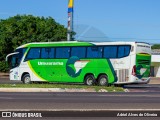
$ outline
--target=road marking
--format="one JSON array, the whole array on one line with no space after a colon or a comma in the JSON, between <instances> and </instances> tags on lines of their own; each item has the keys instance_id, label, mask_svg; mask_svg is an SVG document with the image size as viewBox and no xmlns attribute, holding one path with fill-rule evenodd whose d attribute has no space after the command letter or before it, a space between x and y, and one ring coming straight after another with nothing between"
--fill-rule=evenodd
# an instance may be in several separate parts
<instances>
[{"instance_id":1,"label":"road marking","mask_svg":"<svg viewBox=\"0 0 160 120\"><path fill-rule=\"evenodd\" d=\"M61 97L69 96L74 97L82 97L80 96L85 97L160 97L160 94L124 94L126 93L122 94L124 93L120 94L114 93L116 94L112 93L114 94L73 94L67 93L69 94L57 94L56 93L56 98L55 97L54 95L53 97L49 96L49 98L52 98L50 99L55 98L55 99L59 99L57 98ZM46 96L45 98L41 98L44 99L48 99ZM35 99L34 97L33 99Z\"/></svg>"},{"instance_id":2,"label":"road marking","mask_svg":"<svg viewBox=\"0 0 160 120\"><path fill-rule=\"evenodd\" d=\"M0 99L12 99L14 98L8 97L0 97Z\"/></svg>"},{"instance_id":3,"label":"road marking","mask_svg":"<svg viewBox=\"0 0 160 120\"><path fill-rule=\"evenodd\" d=\"M136 85L138 86L132 85L124 86L124 88L130 88L128 89L133 88L160 88L160 85L156 85L158 84L154 85L144 85L146 86Z\"/></svg>"},{"instance_id":4,"label":"road marking","mask_svg":"<svg viewBox=\"0 0 160 120\"><path fill-rule=\"evenodd\" d=\"M111 97L109 96L114 97L143 97L141 96L146 97L160 97L160 94L152 95L148 94L150 95L143 95L141 94L137 95L133 94L132 96L132 94L128 95L124 94L119 94L121 95L96 95L99 96L103 96L106 97L104 96L108 97L107 96Z\"/></svg>"},{"instance_id":5,"label":"road marking","mask_svg":"<svg viewBox=\"0 0 160 120\"><path fill-rule=\"evenodd\" d=\"M150 95L146 94L145 95L143 94L138 94L140 95L132 94L124 94L126 93L122 94L116 94L118 93L112 94L73 94L67 93L69 94L58 94L56 95L61 97L62 96L74 96L72 97L77 96L81 97L79 96L91 97L99 96L100 97L160 97L160 94L152 94L154 95L148 94Z\"/></svg>"}]
</instances>

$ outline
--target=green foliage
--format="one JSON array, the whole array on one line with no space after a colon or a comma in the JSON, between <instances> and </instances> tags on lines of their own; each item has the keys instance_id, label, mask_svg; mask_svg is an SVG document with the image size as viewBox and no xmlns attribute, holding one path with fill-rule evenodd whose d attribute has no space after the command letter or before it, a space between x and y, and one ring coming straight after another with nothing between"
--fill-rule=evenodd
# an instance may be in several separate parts
<instances>
[{"instance_id":1,"label":"green foliage","mask_svg":"<svg viewBox=\"0 0 160 120\"><path fill-rule=\"evenodd\" d=\"M160 49L160 44L155 44L150 48L155 49Z\"/></svg>"},{"instance_id":2,"label":"green foliage","mask_svg":"<svg viewBox=\"0 0 160 120\"><path fill-rule=\"evenodd\" d=\"M5 60L6 55L12 52L16 49L16 47L20 46L20 45L32 42L44 42L51 41L49 42L56 41L64 41L68 38L66 38L67 34L67 29L62 25L61 25L54 20L54 19L50 17L46 18L42 17L37 17L30 15L16 15L16 16L8 18L9 19L3 20L1 18L0 23L0 65L0 71L5 71L7 70L5 65L6 63L4 62Z\"/></svg>"},{"instance_id":3,"label":"green foliage","mask_svg":"<svg viewBox=\"0 0 160 120\"><path fill-rule=\"evenodd\" d=\"M5 72L8 71L9 67L8 69L8 64L4 61L0 61L0 70L1 72Z\"/></svg>"}]
</instances>

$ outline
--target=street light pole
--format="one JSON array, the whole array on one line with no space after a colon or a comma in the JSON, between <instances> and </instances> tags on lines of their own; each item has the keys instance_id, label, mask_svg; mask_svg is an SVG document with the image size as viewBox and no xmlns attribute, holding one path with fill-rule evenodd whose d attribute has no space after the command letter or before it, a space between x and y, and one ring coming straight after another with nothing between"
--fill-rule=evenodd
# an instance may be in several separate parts
<instances>
[{"instance_id":1,"label":"street light pole","mask_svg":"<svg viewBox=\"0 0 160 120\"><path fill-rule=\"evenodd\" d=\"M67 35L67 41L69 41L73 40L72 36L73 30L73 12L74 0L69 0L68 7L68 22Z\"/></svg>"}]
</instances>

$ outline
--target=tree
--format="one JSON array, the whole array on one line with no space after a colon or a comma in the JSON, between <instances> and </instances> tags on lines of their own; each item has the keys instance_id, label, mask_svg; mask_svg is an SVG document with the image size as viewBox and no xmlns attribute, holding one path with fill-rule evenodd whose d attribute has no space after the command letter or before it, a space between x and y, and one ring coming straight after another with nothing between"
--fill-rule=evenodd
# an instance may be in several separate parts
<instances>
[{"instance_id":1,"label":"tree","mask_svg":"<svg viewBox=\"0 0 160 120\"><path fill-rule=\"evenodd\" d=\"M8 70L4 68L7 68L4 66L5 60L6 55L14 51L18 46L31 42L38 42L57 41L65 41L67 36L67 29L62 25L61 25L54 20L53 18L49 17L46 18L42 17L37 17L30 15L16 15L16 16L8 18L9 19L3 20L1 18L0 23L0 71L4 71Z\"/></svg>"},{"instance_id":2,"label":"tree","mask_svg":"<svg viewBox=\"0 0 160 120\"><path fill-rule=\"evenodd\" d=\"M155 44L150 48L155 49L160 49L160 44Z\"/></svg>"}]
</instances>

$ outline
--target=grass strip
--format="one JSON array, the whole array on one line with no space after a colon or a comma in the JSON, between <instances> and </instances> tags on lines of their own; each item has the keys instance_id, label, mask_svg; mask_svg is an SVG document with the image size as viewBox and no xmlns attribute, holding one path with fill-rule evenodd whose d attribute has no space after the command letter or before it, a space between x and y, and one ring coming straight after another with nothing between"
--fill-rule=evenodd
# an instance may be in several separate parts
<instances>
[{"instance_id":1,"label":"grass strip","mask_svg":"<svg viewBox=\"0 0 160 120\"><path fill-rule=\"evenodd\" d=\"M46 83L44 84L0 84L0 88L57 88L66 89L64 88L73 89L95 89L97 91L101 90L105 90L109 92L124 92L124 89L120 87L108 86L110 87L104 86L91 86L75 84L58 84Z\"/></svg>"}]
</instances>

